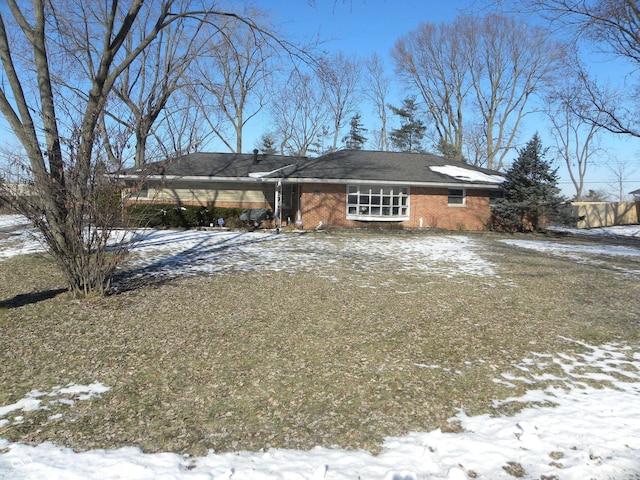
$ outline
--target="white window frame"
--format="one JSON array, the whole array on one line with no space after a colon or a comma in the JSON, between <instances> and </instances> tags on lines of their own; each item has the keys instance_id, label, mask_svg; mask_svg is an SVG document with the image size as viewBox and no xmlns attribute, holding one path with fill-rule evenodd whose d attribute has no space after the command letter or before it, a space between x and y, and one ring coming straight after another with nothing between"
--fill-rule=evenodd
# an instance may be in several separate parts
<instances>
[{"instance_id":1,"label":"white window frame","mask_svg":"<svg viewBox=\"0 0 640 480\"><path fill-rule=\"evenodd\" d=\"M448 188L448 207L466 207L466 189L462 188ZM462 192L461 195L452 195L451 191L458 191ZM459 202L452 202L451 199L456 198L462 200Z\"/></svg>"},{"instance_id":2,"label":"white window frame","mask_svg":"<svg viewBox=\"0 0 640 480\"><path fill-rule=\"evenodd\" d=\"M405 221L410 219L410 189L408 186L388 185L352 184L347 186L346 205L346 220L372 221Z\"/></svg>"}]
</instances>

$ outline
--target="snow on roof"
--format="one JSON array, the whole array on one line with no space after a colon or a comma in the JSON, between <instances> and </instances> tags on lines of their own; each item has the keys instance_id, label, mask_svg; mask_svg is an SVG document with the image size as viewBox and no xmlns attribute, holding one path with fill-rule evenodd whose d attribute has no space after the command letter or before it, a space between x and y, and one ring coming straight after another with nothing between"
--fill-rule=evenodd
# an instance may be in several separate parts
<instances>
[{"instance_id":1,"label":"snow on roof","mask_svg":"<svg viewBox=\"0 0 640 480\"><path fill-rule=\"evenodd\" d=\"M503 183L506 179L500 175L491 175L478 171L456 166L447 165L445 166L431 166L429 167L432 171L453 177L459 180L490 183Z\"/></svg>"}]
</instances>

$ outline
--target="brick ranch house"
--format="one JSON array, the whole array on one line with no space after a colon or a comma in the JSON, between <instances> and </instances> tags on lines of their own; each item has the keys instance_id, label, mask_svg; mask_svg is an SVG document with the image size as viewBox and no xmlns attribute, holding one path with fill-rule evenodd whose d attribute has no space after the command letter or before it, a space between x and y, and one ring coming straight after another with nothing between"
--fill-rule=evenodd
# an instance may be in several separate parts
<instances>
[{"instance_id":1,"label":"brick ranch house","mask_svg":"<svg viewBox=\"0 0 640 480\"><path fill-rule=\"evenodd\" d=\"M131 201L138 202L201 205L223 207L270 208L281 223L313 228L320 225L336 227L361 227L372 222L394 222L405 228L439 228L453 230L483 230L490 217L490 203L501 195L501 184L505 178L498 173L429 154L350 150L341 150L315 158L257 154L195 153L174 159L148 164L142 169L126 169L115 175L130 187Z\"/></svg>"}]
</instances>

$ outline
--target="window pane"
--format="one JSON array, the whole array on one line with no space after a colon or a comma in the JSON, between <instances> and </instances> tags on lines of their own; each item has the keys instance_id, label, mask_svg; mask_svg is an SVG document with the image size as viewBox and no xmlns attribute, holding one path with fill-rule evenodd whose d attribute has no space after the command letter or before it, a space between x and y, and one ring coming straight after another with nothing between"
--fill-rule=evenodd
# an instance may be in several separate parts
<instances>
[{"instance_id":1,"label":"window pane","mask_svg":"<svg viewBox=\"0 0 640 480\"><path fill-rule=\"evenodd\" d=\"M409 198L409 187L387 186L357 185L347 185L347 215L366 218L366 217L373 218L381 216L390 217L407 216L408 212Z\"/></svg>"},{"instance_id":2,"label":"window pane","mask_svg":"<svg viewBox=\"0 0 640 480\"><path fill-rule=\"evenodd\" d=\"M448 203L451 205L460 205L464 204L464 190L460 189L449 189L448 194Z\"/></svg>"}]
</instances>

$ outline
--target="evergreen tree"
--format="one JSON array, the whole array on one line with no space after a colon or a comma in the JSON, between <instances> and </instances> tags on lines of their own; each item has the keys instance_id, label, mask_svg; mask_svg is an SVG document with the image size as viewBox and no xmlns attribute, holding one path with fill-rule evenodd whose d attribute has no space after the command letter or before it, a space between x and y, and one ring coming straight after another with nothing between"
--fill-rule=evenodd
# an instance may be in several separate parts
<instances>
[{"instance_id":1,"label":"evergreen tree","mask_svg":"<svg viewBox=\"0 0 640 480\"><path fill-rule=\"evenodd\" d=\"M422 141L425 135L426 127L420 119L416 118L418 108L415 97L408 97L404 99L400 108L389 105L392 112L400 117L401 125L399 129L395 129L390 132L390 139L393 145L398 151L407 152L423 152Z\"/></svg>"},{"instance_id":2,"label":"evergreen tree","mask_svg":"<svg viewBox=\"0 0 640 480\"><path fill-rule=\"evenodd\" d=\"M261 136L257 149L263 153L267 155L273 155L277 153L277 149L275 146L275 141L271 133L266 133Z\"/></svg>"},{"instance_id":3,"label":"evergreen tree","mask_svg":"<svg viewBox=\"0 0 640 480\"><path fill-rule=\"evenodd\" d=\"M342 140L345 145L347 149L361 150L367 140L367 139L363 134L367 132L367 129L363 127L363 125L361 122L361 116L358 112L357 114L353 116L350 122L350 131Z\"/></svg>"},{"instance_id":4,"label":"evergreen tree","mask_svg":"<svg viewBox=\"0 0 640 480\"><path fill-rule=\"evenodd\" d=\"M545 216L558 212L560 204L564 201L557 186L558 178L557 169L552 169L550 163L544 160L546 151L542 147L541 141L536 133L523 149L519 150L519 156L505 174L506 180L503 184L504 197L496 202L493 209L493 228L508 231L539 231L544 228Z\"/></svg>"},{"instance_id":5,"label":"evergreen tree","mask_svg":"<svg viewBox=\"0 0 640 480\"><path fill-rule=\"evenodd\" d=\"M446 158L459 161L463 163L468 163L462 152L457 149L456 146L442 138L441 138L436 146L436 150L443 156Z\"/></svg>"},{"instance_id":6,"label":"evergreen tree","mask_svg":"<svg viewBox=\"0 0 640 480\"><path fill-rule=\"evenodd\" d=\"M587 193L582 195L580 199L579 199L574 196L571 201L594 202L607 202L611 200L610 195L604 190L600 189L596 190L590 188Z\"/></svg>"}]
</instances>

